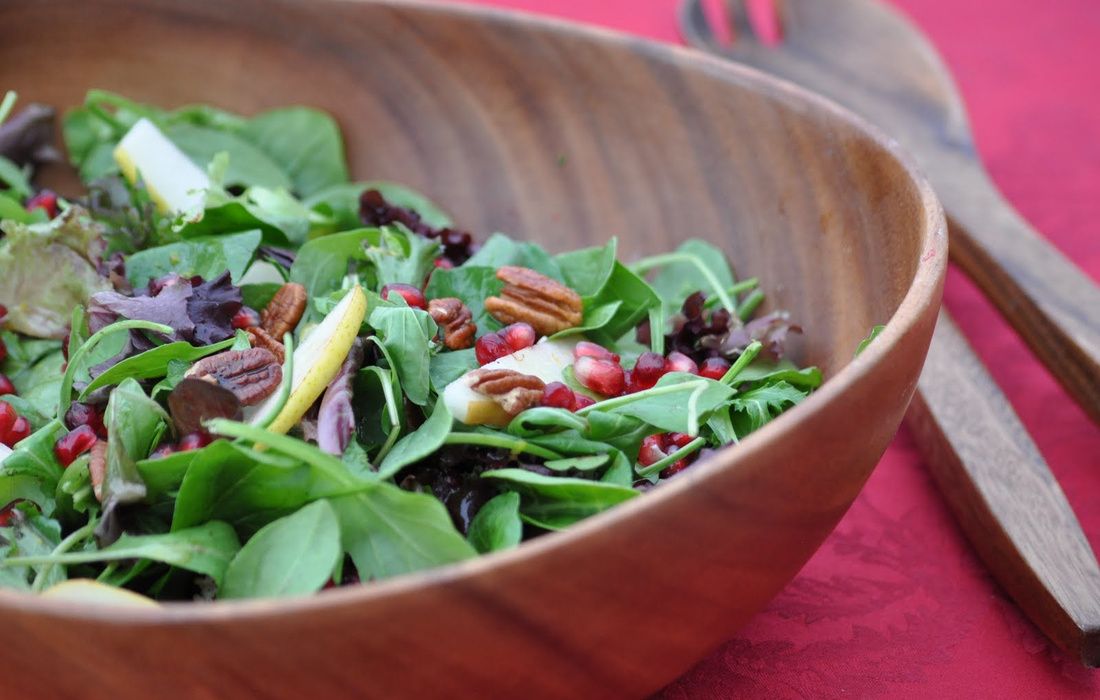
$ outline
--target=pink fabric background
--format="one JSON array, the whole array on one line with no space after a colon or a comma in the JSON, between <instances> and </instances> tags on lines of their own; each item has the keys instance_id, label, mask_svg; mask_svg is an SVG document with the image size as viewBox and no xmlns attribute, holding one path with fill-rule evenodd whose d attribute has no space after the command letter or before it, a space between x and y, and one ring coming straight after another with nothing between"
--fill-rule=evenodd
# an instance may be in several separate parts
<instances>
[{"instance_id":1,"label":"pink fabric background","mask_svg":"<svg viewBox=\"0 0 1100 700\"><path fill-rule=\"evenodd\" d=\"M1088 672L1053 648L1001 592L976 559L935 489L908 433L903 428L846 518L794 581L744 629L664 691L667 698L743 697L1042 698L1100 697L1100 671ZM966 101L982 155L997 184L1022 214L1090 275L1100 281L1100 3L1095 0L1000 0L892 0L925 30L948 61ZM951 271L945 301L1026 424L1067 493L1094 548L1100 549L1100 431L1035 362L1026 348L964 277ZM464 0L540 12L598 24L670 42L679 42L674 18L677 0Z\"/></svg>"}]
</instances>

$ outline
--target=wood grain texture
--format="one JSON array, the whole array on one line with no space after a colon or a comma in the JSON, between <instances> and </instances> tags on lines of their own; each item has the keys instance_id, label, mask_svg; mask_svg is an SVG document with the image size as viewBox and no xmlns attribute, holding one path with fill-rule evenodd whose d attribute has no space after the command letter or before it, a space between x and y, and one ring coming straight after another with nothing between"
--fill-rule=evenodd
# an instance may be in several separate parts
<instances>
[{"instance_id":1,"label":"wood grain texture","mask_svg":"<svg viewBox=\"0 0 1100 700\"><path fill-rule=\"evenodd\" d=\"M1062 490L1020 420L951 319L942 312L907 420L914 432L934 476L970 540L998 581L1046 634L1089 666L1100 666L1100 566Z\"/></svg>"},{"instance_id":2,"label":"wood grain texture","mask_svg":"<svg viewBox=\"0 0 1100 700\"><path fill-rule=\"evenodd\" d=\"M426 192L475 232L504 230L560 250L620 236L626 257L669 248L691 234L724 246L740 271L762 278L771 303L789 308L806 330L797 358L821 365L829 379L820 392L740 445L647 495L564 532L540 538L517 550L426 573L291 601L168 605L159 610L106 611L0 592L0 637L0 675L5 693L70 697L348 697L601 697L644 694L661 686L731 634L794 575L846 511L896 430L914 388L933 328L946 262L946 226L932 192L891 144L830 103L747 70L684 51L599 31L503 13L411 3L195 1L43 0L28 5L0 4L0 61L7 83L25 98L72 106L94 85L166 106L201 100L246 112L297 101L330 110L343 126L355 175L403 181ZM854 362L852 352L873 324L890 321L887 331Z\"/></svg>"},{"instance_id":3,"label":"wood grain texture","mask_svg":"<svg viewBox=\"0 0 1100 700\"><path fill-rule=\"evenodd\" d=\"M1036 353L1094 418L1100 418L1100 290L1033 230L1004 201L984 172L972 143L962 103L938 55L919 32L885 4L869 0L790 0L783 4L783 43L771 49L753 40L743 1L731 1L732 18L740 29L741 41L731 48L718 47L696 0L683 4L682 25L690 42L821 91L883 126L913 151L943 200L951 223L951 254L1014 325ZM922 439L919 443L947 499L975 549L1019 605L1057 643L1091 667L1100 664L1100 568L1061 489L1007 401L944 312L937 329L910 416Z\"/></svg>"},{"instance_id":4,"label":"wood grain texture","mask_svg":"<svg viewBox=\"0 0 1100 700\"><path fill-rule=\"evenodd\" d=\"M787 0L781 3L784 43L775 49L753 40L744 12L738 12L742 40L727 47L719 45L707 28L700 0L685 1L681 21L687 41L809 87L843 104L886 130L914 155L943 203L951 226L951 256L982 289L1045 365L1094 420L1100 422L1100 288L1025 221L999 193L981 163L969 128L964 106L948 70L929 41L897 11L878 0ZM741 7L743 0L729 3Z\"/></svg>"}]
</instances>

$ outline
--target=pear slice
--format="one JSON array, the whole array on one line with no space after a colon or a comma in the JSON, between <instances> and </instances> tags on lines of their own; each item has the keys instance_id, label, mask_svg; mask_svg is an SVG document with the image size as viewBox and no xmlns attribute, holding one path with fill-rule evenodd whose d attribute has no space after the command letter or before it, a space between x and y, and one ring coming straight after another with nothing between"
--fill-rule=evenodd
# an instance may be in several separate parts
<instances>
[{"instance_id":1,"label":"pear slice","mask_svg":"<svg viewBox=\"0 0 1100 700\"><path fill-rule=\"evenodd\" d=\"M71 579L55 585L44 591L41 595L48 598L71 601L75 603L112 605L142 607L158 607L158 603L147 597L128 590L112 586L89 579Z\"/></svg>"},{"instance_id":2,"label":"pear slice","mask_svg":"<svg viewBox=\"0 0 1100 700\"><path fill-rule=\"evenodd\" d=\"M549 340L545 339L530 347L505 356L484 365L481 369L508 369L537 377L546 383L563 381L565 368L572 364L575 341ZM507 425L511 418L497 403L487 396L472 389L472 372L468 372L449 384L443 391L442 400L457 420L468 425Z\"/></svg>"},{"instance_id":3,"label":"pear slice","mask_svg":"<svg viewBox=\"0 0 1100 700\"><path fill-rule=\"evenodd\" d=\"M367 309L367 299L360 286L353 286L338 304L309 333L294 351L290 394L284 406L267 427L272 432L285 433L298 422L338 373L356 338ZM256 407L249 421L254 425L264 425L278 405L277 392Z\"/></svg>"},{"instance_id":4,"label":"pear slice","mask_svg":"<svg viewBox=\"0 0 1100 700\"><path fill-rule=\"evenodd\" d=\"M208 175L192 161L149 120L143 118L134 124L115 148L113 155L122 173L131 184L137 184L139 178L160 211L165 214L198 211L204 204L204 191L212 186Z\"/></svg>"}]
</instances>

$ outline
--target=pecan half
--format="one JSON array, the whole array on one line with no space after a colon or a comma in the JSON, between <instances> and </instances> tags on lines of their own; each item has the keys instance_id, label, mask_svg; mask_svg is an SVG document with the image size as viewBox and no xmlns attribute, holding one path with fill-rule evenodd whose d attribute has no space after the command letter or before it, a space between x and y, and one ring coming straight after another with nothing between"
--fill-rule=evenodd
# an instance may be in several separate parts
<instances>
[{"instance_id":1,"label":"pecan half","mask_svg":"<svg viewBox=\"0 0 1100 700\"><path fill-rule=\"evenodd\" d=\"M242 405L252 405L272 394L282 381L282 368L275 355L269 350L257 347L244 350L230 350L204 358L195 363L184 376L209 381L229 390L237 397Z\"/></svg>"},{"instance_id":2,"label":"pecan half","mask_svg":"<svg viewBox=\"0 0 1100 700\"><path fill-rule=\"evenodd\" d=\"M269 350L275 357L278 363L282 365L285 359L285 349L283 343L275 338L262 328L257 326L253 326L246 329L252 348L261 348Z\"/></svg>"},{"instance_id":3,"label":"pecan half","mask_svg":"<svg viewBox=\"0 0 1100 700\"><path fill-rule=\"evenodd\" d=\"M528 268L513 266L503 266L495 274L505 285L499 297L490 297L485 300L485 308L495 318L505 324L524 322L529 324L541 335L547 335L578 326L582 321L582 300L576 292L555 280Z\"/></svg>"},{"instance_id":4,"label":"pecan half","mask_svg":"<svg viewBox=\"0 0 1100 700\"><path fill-rule=\"evenodd\" d=\"M442 329L444 345L449 349L456 350L468 348L473 345L477 327L473 322L471 311L460 299L451 297L430 300L428 304L428 311L431 316Z\"/></svg>"},{"instance_id":5,"label":"pecan half","mask_svg":"<svg viewBox=\"0 0 1100 700\"><path fill-rule=\"evenodd\" d=\"M275 294L261 313L261 328L277 340L281 340L286 333L294 330L305 311L308 298L305 288L301 285L296 283L285 283Z\"/></svg>"},{"instance_id":6,"label":"pecan half","mask_svg":"<svg viewBox=\"0 0 1100 700\"><path fill-rule=\"evenodd\" d=\"M472 389L486 395L503 408L508 415L513 416L538 404L541 399L545 385L543 381L537 377L506 369L481 369L470 372Z\"/></svg>"}]
</instances>

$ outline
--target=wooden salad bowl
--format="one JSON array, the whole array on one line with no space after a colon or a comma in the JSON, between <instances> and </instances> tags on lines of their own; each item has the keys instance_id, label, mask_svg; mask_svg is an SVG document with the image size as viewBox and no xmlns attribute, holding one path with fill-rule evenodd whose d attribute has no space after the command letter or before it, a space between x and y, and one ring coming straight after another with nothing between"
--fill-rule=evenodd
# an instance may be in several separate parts
<instances>
[{"instance_id":1,"label":"wooden salad bowl","mask_svg":"<svg viewBox=\"0 0 1100 700\"><path fill-rule=\"evenodd\" d=\"M0 684L6 697L100 697L588 697L637 696L659 688L731 635L791 579L845 513L893 436L916 384L939 307L947 250L944 219L934 194L892 142L837 106L789 84L698 54L594 29L504 12L411 2L208 0L39 0L0 5L0 67L20 97L66 107L80 103L87 88L100 87L167 107L200 100L245 113L291 103L313 104L334 114L345 130L352 170L358 177L397 180L427 192L473 232L506 231L562 251L619 236L626 258L671 249L685 236L705 237L726 249L741 276L759 276L772 306L788 308L805 329L795 359L822 367L828 380L816 394L757 433L655 490L579 525L506 552L428 572L293 600L164 605L158 608L88 607L0 591ZM886 329L856 360L852 354L873 325L888 322Z\"/></svg>"}]
</instances>

